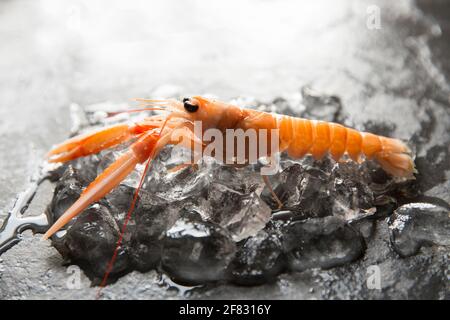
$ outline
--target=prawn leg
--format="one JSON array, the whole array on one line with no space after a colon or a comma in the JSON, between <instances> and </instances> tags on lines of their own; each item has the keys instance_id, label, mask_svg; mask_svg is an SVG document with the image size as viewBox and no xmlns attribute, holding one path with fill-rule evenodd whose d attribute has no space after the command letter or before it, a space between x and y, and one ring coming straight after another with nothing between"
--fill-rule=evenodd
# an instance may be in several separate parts
<instances>
[{"instance_id":1,"label":"prawn leg","mask_svg":"<svg viewBox=\"0 0 450 320\"><path fill-rule=\"evenodd\" d=\"M101 199L119 184L123 180L128 176L138 163L142 163L149 158L154 156L155 147L160 137L159 133L154 131L150 131L141 136L130 148L129 150L120 157L99 175L83 192L78 200L57 220L43 236L43 240L47 239L64 226L74 217L79 214L91 204Z\"/></svg>"},{"instance_id":2,"label":"prawn leg","mask_svg":"<svg viewBox=\"0 0 450 320\"><path fill-rule=\"evenodd\" d=\"M272 198L276 201L278 205L278 209L280 209L283 207L283 203L282 202L279 198L274 191L272 186L269 180L267 175L261 175L262 178L264 182L272 196Z\"/></svg>"}]
</instances>

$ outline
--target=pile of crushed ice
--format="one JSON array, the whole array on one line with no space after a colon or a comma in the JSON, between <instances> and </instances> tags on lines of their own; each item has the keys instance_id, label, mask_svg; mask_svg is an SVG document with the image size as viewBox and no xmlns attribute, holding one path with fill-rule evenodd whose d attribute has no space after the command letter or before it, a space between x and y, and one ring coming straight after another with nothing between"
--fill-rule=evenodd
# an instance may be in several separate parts
<instances>
[{"instance_id":1,"label":"pile of crushed ice","mask_svg":"<svg viewBox=\"0 0 450 320\"><path fill-rule=\"evenodd\" d=\"M277 210L276 205L260 176L258 165L241 168L219 165L212 159L206 159L197 167L191 166L175 172L169 169L181 155L176 148L166 147L155 160L142 189L110 277L111 282L134 269L143 272L155 269L162 271L179 283L196 284L214 281L226 281L246 285L258 284L273 280L278 274L288 271L300 271L311 268L331 268L352 262L364 254L370 225L365 222L390 216L391 240L394 250L404 256L414 254L424 245L436 243L448 245L448 213L446 209L431 205L408 204L391 213L413 193L412 181L395 181L389 177L373 162L358 164L351 162L336 163L329 159L315 161L309 157L296 161L281 156L281 172L269 178L275 192L284 205L283 210ZM122 184L71 222L67 230L53 237L53 244L65 258L81 266L95 284L103 277L114 250L142 168L138 168ZM60 168L60 175L48 213L51 221L55 221L79 196L83 189L123 151L122 147L74 161ZM277 99L270 105L281 113L299 115L330 121L342 121L339 99L327 96L320 96L304 91L301 111L296 113L295 108L284 99ZM433 206L433 214L417 214L427 206ZM440 226L443 230L436 230L431 234L426 232L428 225ZM270 106L260 105L260 109L268 110Z\"/></svg>"}]
</instances>

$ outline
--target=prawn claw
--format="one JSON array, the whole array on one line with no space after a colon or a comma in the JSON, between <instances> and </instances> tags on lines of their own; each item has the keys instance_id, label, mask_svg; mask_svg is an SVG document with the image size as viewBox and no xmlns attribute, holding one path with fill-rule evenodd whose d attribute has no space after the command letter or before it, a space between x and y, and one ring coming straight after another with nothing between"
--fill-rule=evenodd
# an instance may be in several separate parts
<instances>
[{"instance_id":1,"label":"prawn claw","mask_svg":"<svg viewBox=\"0 0 450 320\"><path fill-rule=\"evenodd\" d=\"M96 132L78 136L72 138L57 146L50 151L47 156L49 162L65 162L84 156L100 152L102 150L124 142L132 138L135 135L129 125L125 124L121 124L106 128Z\"/></svg>"},{"instance_id":2,"label":"prawn claw","mask_svg":"<svg viewBox=\"0 0 450 320\"><path fill-rule=\"evenodd\" d=\"M113 189L132 172L136 165L143 162L153 155L156 144L159 138L159 134L153 131L146 133L132 145L128 151L122 155L99 175L82 193L78 200L53 224L43 236L43 240L47 239L64 226L73 218L78 215L91 204L101 199Z\"/></svg>"}]
</instances>

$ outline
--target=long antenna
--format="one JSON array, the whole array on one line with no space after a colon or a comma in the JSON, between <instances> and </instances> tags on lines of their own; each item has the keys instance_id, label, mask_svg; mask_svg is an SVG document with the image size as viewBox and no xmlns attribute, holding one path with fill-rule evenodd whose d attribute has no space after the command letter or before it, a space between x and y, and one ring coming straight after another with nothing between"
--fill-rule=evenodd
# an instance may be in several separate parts
<instances>
[{"instance_id":1,"label":"long antenna","mask_svg":"<svg viewBox=\"0 0 450 320\"><path fill-rule=\"evenodd\" d=\"M120 235L118 240L112 257L108 264L108 265L96 296L96 299L100 299L101 291L106 284L115 262L120 247L123 241L123 237L128 223L131 218L132 213L134 210L135 206L138 196L140 190L143 184L146 175L151 166L150 166L153 155L153 153L147 161L145 168L141 176L139 184L134 193L134 196L129 209L126 217L124 221Z\"/></svg>"},{"instance_id":2,"label":"long antenna","mask_svg":"<svg viewBox=\"0 0 450 320\"><path fill-rule=\"evenodd\" d=\"M101 283L97 292L96 299L98 300L101 295L101 291L106 284L115 262L116 261L119 249L123 241L123 237L127 226L135 207L140 189L141 189L145 178L148 172L151 167L152 161L155 151L153 150L148 160L147 160L145 168L141 176L139 184L134 193L133 199L130 206L123 224L121 232L118 240L112 257L108 264L108 265ZM167 117L159 133L159 139L166 124L170 117Z\"/></svg>"}]
</instances>

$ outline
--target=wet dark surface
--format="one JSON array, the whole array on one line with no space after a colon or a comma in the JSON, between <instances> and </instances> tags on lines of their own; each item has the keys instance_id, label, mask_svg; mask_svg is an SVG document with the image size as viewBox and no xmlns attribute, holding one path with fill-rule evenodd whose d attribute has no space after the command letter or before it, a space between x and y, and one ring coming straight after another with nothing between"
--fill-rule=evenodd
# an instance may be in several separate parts
<instances>
[{"instance_id":1,"label":"wet dark surface","mask_svg":"<svg viewBox=\"0 0 450 320\"><path fill-rule=\"evenodd\" d=\"M39 7L45 4L4 3L1 33L11 42L10 50L2 55L1 74L1 146L5 159L0 166L2 185L1 205L5 214L12 206L15 196L26 188L26 182L51 144L65 139L69 131L69 105L74 102L93 109L103 107L94 103L109 100L108 107L136 96L170 96L211 92L223 99L242 96L235 101L243 106L265 104L261 109L336 121L356 128L407 140L416 152L417 178L412 184L390 183L386 176L370 165L355 169L351 164L341 165L338 170L326 161L317 164L305 159L300 169L292 165L293 174L281 177L276 189L290 205L262 230L266 222L263 198L271 206L267 193L217 179L213 181L194 173L172 177L166 184L153 184L152 199L172 195L173 207L156 210L160 204L141 200L137 213L146 211L148 215L137 215L126 242L130 247L117 262L114 276L121 276L132 268L146 273L130 272L104 290L104 298L181 298L186 289L170 290L171 282L150 270L160 263L162 252L164 272L179 280L199 282L197 264L207 260L214 267L206 280L219 280L226 272L227 280L190 291L183 296L195 298L417 298L448 299L448 214L450 199L450 116L447 54L449 45L448 4L442 1L394 2L375 1L381 12L381 29L372 30L366 27L367 8L373 2L320 2L293 10L294 3L255 5L250 1L242 4L240 12L255 13L255 30L238 17L234 26L224 28L217 16L212 44L206 48L184 45L213 32L207 20L198 25L170 24L155 19L161 33L169 28L170 43L177 43L176 47L160 46L160 50L151 50L161 39L144 31L156 25L136 26L135 43L123 41L124 29L109 37L108 19L126 16L114 11L89 31L55 28L63 11L57 4L46 11ZM83 274L81 289L67 290L68 272L59 253L26 232L22 242L0 256L0 298L93 298L96 291ZM123 187L77 220L59 248L60 252L83 267L90 279L98 277L104 270L92 267L92 262L106 261L110 253L103 245L113 243L123 218L124 203L130 198L130 187ZM224 212L207 223L191 221L183 227L210 231L213 235L200 234L180 243L175 227L185 220L177 201L183 201L191 209L204 208L195 196L202 188L190 189L187 198L173 190L174 184L195 182L212 183L217 197L239 190L238 199L248 200L263 213L260 224L241 227L221 218L229 213ZM80 179L73 175L60 186L60 202L52 204L55 214L64 210L64 199L73 197L98 172L91 172ZM220 264L211 256L193 255L209 236L227 248ZM49 189L46 196L37 194L25 215L42 215L52 193ZM334 203L306 201L312 197L321 197L320 191L331 190L343 207ZM367 282L372 266L380 268L381 289L371 289ZM347 218L357 210L368 217L349 223L329 219ZM88 24L96 10L75 4ZM34 16L19 28L24 36L17 37L14 19ZM186 245L186 256L170 255L171 249ZM285 243L288 231L305 246ZM263 18L277 9L283 22ZM296 179L301 188L291 189L286 186L287 178ZM187 271L174 267L177 258L186 262ZM157 9L178 14L170 5L160 5ZM183 55L172 56L178 46L186 48ZM407 207L409 203L428 203L419 209ZM241 30L241 38L232 33L233 28ZM349 197L348 190L357 190L356 196ZM252 213L234 209L244 217ZM162 233L169 241L156 241ZM219 12L236 9L226 5ZM73 180L74 190L64 184ZM274 50L263 50L269 42ZM148 62L169 60L167 64ZM192 30L182 36L179 30ZM90 168L83 162L78 168ZM221 246L206 251L211 254ZM116 53L105 55L103 50Z\"/></svg>"}]
</instances>

